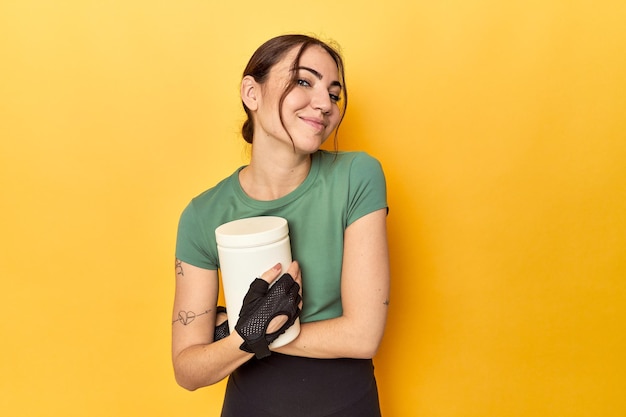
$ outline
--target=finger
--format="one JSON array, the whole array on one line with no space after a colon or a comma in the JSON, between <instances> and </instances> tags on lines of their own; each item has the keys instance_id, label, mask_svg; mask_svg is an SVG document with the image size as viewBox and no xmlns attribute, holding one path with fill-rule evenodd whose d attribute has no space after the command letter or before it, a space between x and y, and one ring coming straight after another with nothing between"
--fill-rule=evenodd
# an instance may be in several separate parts
<instances>
[{"instance_id":1,"label":"finger","mask_svg":"<svg viewBox=\"0 0 626 417\"><path fill-rule=\"evenodd\" d=\"M290 274L294 280L295 281L301 286L302 286L301 277L301 272L298 261L293 261L290 265L286 272Z\"/></svg>"},{"instance_id":2,"label":"finger","mask_svg":"<svg viewBox=\"0 0 626 417\"><path fill-rule=\"evenodd\" d=\"M299 286L299 294L301 298L299 304L299 308L302 309L302 293L303 289L301 272L298 261L293 261L289 267L287 271L292 277L294 280Z\"/></svg>"},{"instance_id":3,"label":"finger","mask_svg":"<svg viewBox=\"0 0 626 417\"><path fill-rule=\"evenodd\" d=\"M275 264L273 267L262 274L260 278L267 282L269 284L271 284L279 275L282 269L282 267L280 263Z\"/></svg>"},{"instance_id":4,"label":"finger","mask_svg":"<svg viewBox=\"0 0 626 417\"><path fill-rule=\"evenodd\" d=\"M269 287L269 284L264 280L260 278L255 278L250 285L250 287L244 298L243 302L243 306L250 304L262 297L266 295Z\"/></svg>"}]
</instances>

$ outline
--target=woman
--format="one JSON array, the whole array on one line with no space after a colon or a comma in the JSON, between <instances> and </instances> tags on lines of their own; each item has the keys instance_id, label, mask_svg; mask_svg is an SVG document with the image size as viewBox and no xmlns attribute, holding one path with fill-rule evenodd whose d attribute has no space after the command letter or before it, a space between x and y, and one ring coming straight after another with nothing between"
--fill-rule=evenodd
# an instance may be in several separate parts
<instances>
[{"instance_id":1,"label":"woman","mask_svg":"<svg viewBox=\"0 0 626 417\"><path fill-rule=\"evenodd\" d=\"M317 39L302 35L284 35L269 40L255 52L244 71L240 94L248 118L242 129L243 138L252 145L251 162L192 200L181 216L176 249L176 292L174 304L172 353L176 379L180 385L190 390L213 384L229 376L222 416L347 416L372 417L380 415L372 361L383 335L389 300L389 275L386 224L387 207L384 175L378 162L363 152L329 152L318 149L339 125L345 111L347 97L342 59L334 49ZM301 332L293 342L273 350L270 356L259 359L254 357L238 330L214 342L219 267L214 232L216 227L231 220L263 215L279 216L288 219L294 263L282 267L302 291ZM278 265L260 277L268 283L277 279L282 271ZM267 336L282 327L287 317L275 318L267 329Z\"/></svg>"}]
</instances>

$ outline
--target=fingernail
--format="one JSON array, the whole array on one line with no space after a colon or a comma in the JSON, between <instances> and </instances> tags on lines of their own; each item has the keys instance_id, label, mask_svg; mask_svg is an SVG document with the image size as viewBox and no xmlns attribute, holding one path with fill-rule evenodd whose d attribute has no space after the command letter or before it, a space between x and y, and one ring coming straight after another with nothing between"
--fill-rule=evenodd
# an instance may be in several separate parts
<instances>
[{"instance_id":1,"label":"fingernail","mask_svg":"<svg viewBox=\"0 0 626 417\"><path fill-rule=\"evenodd\" d=\"M278 263L272 268L275 270L280 270L282 267L280 263Z\"/></svg>"}]
</instances>

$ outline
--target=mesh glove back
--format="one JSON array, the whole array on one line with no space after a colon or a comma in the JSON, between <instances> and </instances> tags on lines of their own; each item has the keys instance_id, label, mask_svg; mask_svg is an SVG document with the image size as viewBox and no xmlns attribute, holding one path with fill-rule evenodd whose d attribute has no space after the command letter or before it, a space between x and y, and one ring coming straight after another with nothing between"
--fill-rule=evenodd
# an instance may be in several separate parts
<instances>
[{"instance_id":1,"label":"mesh glove back","mask_svg":"<svg viewBox=\"0 0 626 417\"><path fill-rule=\"evenodd\" d=\"M279 278L270 289L267 282L259 278L255 279L252 283L249 290L244 299L238 322L234 328L244 340L240 348L246 352L253 353L260 359L271 355L268 345L281 335L293 324L300 313L299 305L301 298L298 292L300 287L289 274L285 274ZM287 320L279 330L270 334L266 334L270 321L274 318L282 315L287 316Z\"/></svg>"}]
</instances>

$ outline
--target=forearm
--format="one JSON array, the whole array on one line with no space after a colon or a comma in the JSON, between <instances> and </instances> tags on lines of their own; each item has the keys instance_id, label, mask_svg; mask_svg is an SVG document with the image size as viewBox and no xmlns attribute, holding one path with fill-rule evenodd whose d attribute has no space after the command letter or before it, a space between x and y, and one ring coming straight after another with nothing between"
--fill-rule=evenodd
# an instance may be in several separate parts
<instances>
[{"instance_id":1,"label":"forearm","mask_svg":"<svg viewBox=\"0 0 626 417\"><path fill-rule=\"evenodd\" d=\"M269 284L275 280L282 269L280 263L261 275L261 279L254 280L244 299L244 304L234 331L225 337L215 340L215 330L225 324L226 314L218 309L218 314L214 316L212 307L197 315L192 311L199 311L195 306L214 305L217 297L217 279L199 279L192 287L186 288L182 280L178 280L179 293L186 303L176 302L174 311L178 311L173 320L172 355L176 380L182 387L191 390L217 383L253 357L253 350L258 358L269 352L266 345L272 341L265 338L265 334L257 332L257 321L270 320L266 325L268 334L278 332L288 319L280 316L272 319L272 313L266 317L257 310L265 311L269 300L274 300L281 309L286 307L286 303L293 303L291 321L296 319L301 301L301 280L298 262L293 262L288 269L289 275L285 274L270 288ZM189 267L186 269L210 276L212 272L199 271ZM188 310L178 310L184 305L191 305ZM204 285L211 285L202 291L197 291ZM185 321L190 313L193 319Z\"/></svg>"},{"instance_id":2,"label":"forearm","mask_svg":"<svg viewBox=\"0 0 626 417\"><path fill-rule=\"evenodd\" d=\"M290 355L325 359L334 358L350 358L367 359L371 358L376 354L383 336L386 317L386 304L380 310L380 315L369 323L345 316L327 320L301 324L301 331L298 337L288 345L276 349L277 352Z\"/></svg>"},{"instance_id":3,"label":"forearm","mask_svg":"<svg viewBox=\"0 0 626 417\"><path fill-rule=\"evenodd\" d=\"M181 386L192 391L202 387L211 385L220 381L250 359L253 355L238 349L243 340L235 331L230 336L216 342L208 344L190 346L180 352L173 358L174 370L177 383Z\"/></svg>"}]
</instances>

